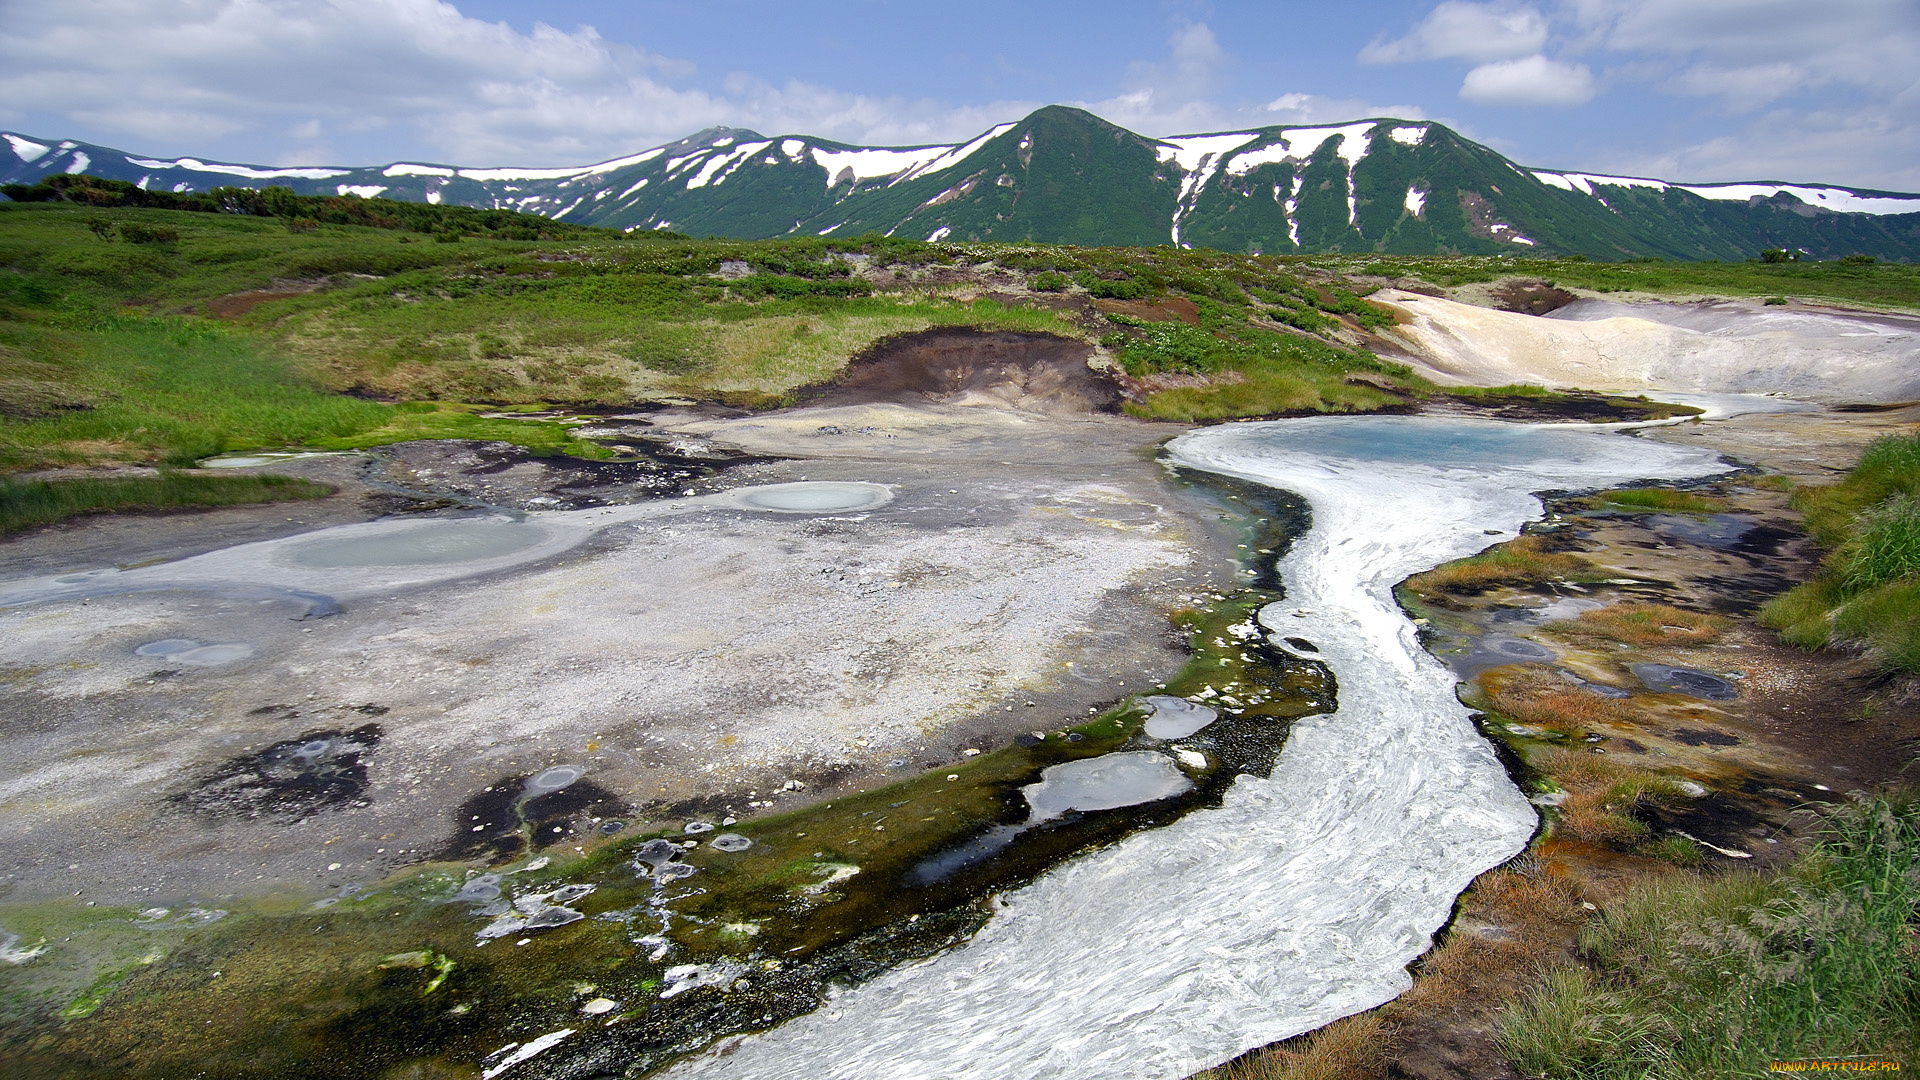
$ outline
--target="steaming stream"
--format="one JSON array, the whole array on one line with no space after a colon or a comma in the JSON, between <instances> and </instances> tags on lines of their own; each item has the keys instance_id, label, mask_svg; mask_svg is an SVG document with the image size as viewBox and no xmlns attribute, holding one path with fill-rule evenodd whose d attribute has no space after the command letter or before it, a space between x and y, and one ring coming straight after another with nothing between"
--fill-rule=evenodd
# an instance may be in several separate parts
<instances>
[{"instance_id":1,"label":"steaming stream","mask_svg":"<svg viewBox=\"0 0 1920 1080\"><path fill-rule=\"evenodd\" d=\"M1542 510L1532 491L1591 488L1634 479L1698 477L1726 470L1710 452L1569 427L1399 417L1319 418L1216 426L1178 437L1167 449L1174 463L1295 491L1312 503L1313 526L1279 565L1289 599L1260 613L1270 630L1311 641L1339 679L1338 712L1297 721L1269 780L1242 775L1221 805L1074 860L999 898L997 914L969 944L836 995L820 1010L763 1034L727 1040L675 1070L675 1075L746 1078L1130 1078L1171 1080L1391 999L1412 983L1404 966L1424 951L1470 879L1522 850L1537 819L1454 697L1455 676L1418 646L1415 629L1392 601L1391 587L1410 574L1502 541Z\"/></svg>"}]
</instances>

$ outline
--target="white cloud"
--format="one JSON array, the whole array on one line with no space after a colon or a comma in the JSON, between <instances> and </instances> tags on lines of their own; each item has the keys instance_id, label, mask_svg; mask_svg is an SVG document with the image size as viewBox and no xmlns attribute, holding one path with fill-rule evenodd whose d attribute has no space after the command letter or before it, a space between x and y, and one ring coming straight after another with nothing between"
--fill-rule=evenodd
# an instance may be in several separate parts
<instances>
[{"instance_id":1,"label":"white cloud","mask_svg":"<svg viewBox=\"0 0 1920 1080\"><path fill-rule=\"evenodd\" d=\"M1568 0L1567 15L1582 51L1664 60L1668 74L1658 85L1669 93L1714 97L1735 110L1750 110L1799 93L1829 88L1848 88L1887 98L1913 94L1920 85L1920 6L1909 0L1829 0L1815 5L1793 0Z\"/></svg>"},{"instance_id":2,"label":"white cloud","mask_svg":"<svg viewBox=\"0 0 1920 1080\"><path fill-rule=\"evenodd\" d=\"M675 85L690 73L687 64L602 38L589 26L567 32L538 23L527 33L462 15L452 4L434 0L65 0L58 4L0 4L0 120L36 113L54 114L108 136L137 138L137 152L206 152L214 139L246 137L252 144L290 136L314 150L318 134L386 130L392 151L471 164L572 164L615 156L717 125L748 126L776 134L795 131L858 142L926 142L965 137L1036 103L1006 101L959 109L931 101L848 93L796 81L778 86L749 78L730 80L719 94Z\"/></svg>"},{"instance_id":3,"label":"white cloud","mask_svg":"<svg viewBox=\"0 0 1920 1080\"><path fill-rule=\"evenodd\" d=\"M1920 191L1920 164L1912 150L1920 144L1920 122L1871 110L1815 110L1804 113L1782 108L1758 116L1743 130L1652 154L1623 154L1598 164L1597 171L1654 176L1699 183L1769 180L1834 183L1908 192Z\"/></svg>"},{"instance_id":4,"label":"white cloud","mask_svg":"<svg viewBox=\"0 0 1920 1080\"><path fill-rule=\"evenodd\" d=\"M1521 58L1539 52L1548 41L1549 21L1534 7L1502 3L1473 3L1460 0L1445 0L1405 36L1391 41L1375 41L1360 52L1362 62L1387 63L1449 58L1478 63Z\"/></svg>"},{"instance_id":5,"label":"white cloud","mask_svg":"<svg viewBox=\"0 0 1920 1080\"><path fill-rule=\"evenodd\" d=\"M1116 124L1154 137L1279 125L1304 125L1351 120L1372 115L1424 120L1428 113L1413 105L1378 106L1361 99L1338 99L1298 92L1283 94L1261 105L1221 106L1212 97L1221 70L1234 61L1207 24L1182 24L1168 37L1166 60L1157 63L1137 62L1131 65L1128 91L1099 101L1070 102Z\"/></svg>"},{"instance_id":6,"label":"white cloud","mask_svg":"<svg viewBox=\"0 0 1920 1080\"><path fill-rule=\"evenodd\" d=\"M1425 110L1414 105L1377 106L1360 99L1338 99L1303 93L1287 93L1261 106L1259 124L1310 125L1347 121L1370 117L1387 117L1399 119L1422 120L1431 118Z\"/></svg>"},{"instance_id":7,"label":"white cloud","mask_svg":"<svg viewBox=\"0 0 1920 1080\"><path fill-rule=\"evenodd\" d=\"M1483 64L1468 71L1459 92L1462 99L1483 104L1531 106L1569 106L1585 104L1595 96L1597 90L1588 66L1558 61L1536 54L1525 58Z\"/></svg>"}]
</instances>

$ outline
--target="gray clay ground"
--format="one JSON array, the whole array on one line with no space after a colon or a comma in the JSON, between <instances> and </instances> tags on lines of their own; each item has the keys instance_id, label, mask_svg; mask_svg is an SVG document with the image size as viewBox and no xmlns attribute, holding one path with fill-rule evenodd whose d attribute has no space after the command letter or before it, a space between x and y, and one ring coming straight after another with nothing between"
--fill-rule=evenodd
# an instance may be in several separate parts
<instances>
[{"instance_id":1,"label":"gray clay ground","mask_svg":"<svg viewBox=\"0 0 1920 1080\"><path fill-rule=\"evenodd\" d=\"M1114 418L1064 418L986 409L876 405L729 418L691 413L654 416L651 430L777 457L698 479L699 492L787 481L863 481L891 486L888 504L855 514L769 514L712 506L600 528L563 554L507 570L352 600L334 617L298 619L302 606L268 595L189 591L144 592L0 609L0 761L0 899L15 903L76 894L102 904L181 907L274 895L313 896L445 854L485 861L486 796L557 764L581 769L570 814L543 824L542 842L584 847L607 821L666 822L702 812L745 818L946 761L1030 729L1058 726L1172 673L1184 659L1166 613L1234 582L1231 538L1209 533L1218 514L1154 463L1154 447L1174 429ZM0 581L166 561L415 507L404 493L457 496L439 515L468 513L473 498L514 509L599 502L576 469L492 460L459 445L418 446L378 457L316 457L275 468L340 484L343 493L320 503L75 522L0 546ZM613 500L644 486L615 476Z\"/></svg>"}]
</instances>

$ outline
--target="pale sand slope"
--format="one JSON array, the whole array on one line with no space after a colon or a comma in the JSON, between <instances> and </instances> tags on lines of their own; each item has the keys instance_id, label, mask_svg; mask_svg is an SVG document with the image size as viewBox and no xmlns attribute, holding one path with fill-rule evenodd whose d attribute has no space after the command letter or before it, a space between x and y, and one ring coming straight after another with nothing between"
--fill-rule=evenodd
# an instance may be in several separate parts
<instances>
[{"instance_id":1,"label":"pale sand slope","mask_svg":"<svg viewBox=\"0 0 1920 1080\"><path fill-rule=\"evenodd\" d=\"M1776 393L1809 400L1884 403L1920 399L1920 320L1901 316L1765 308L1756 302L1713 301L1699 304L1579 302L1548 317L1504 312L1396 290L1383 290L1370 297L1405 313L1406 321L1391 333L1409 347L1419 372L1443 384L1496 385L1523 382L1559 387L1638 392L1652 389L1744 393Z\"/></svg>"}]
</instances>

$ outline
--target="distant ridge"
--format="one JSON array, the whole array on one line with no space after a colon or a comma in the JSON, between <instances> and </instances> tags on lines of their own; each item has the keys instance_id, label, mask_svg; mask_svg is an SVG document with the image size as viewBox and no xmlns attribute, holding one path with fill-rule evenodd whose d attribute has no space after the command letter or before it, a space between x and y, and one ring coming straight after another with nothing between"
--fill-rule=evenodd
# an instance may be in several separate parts
<instances>
[{"instance_id":1,"label":"distant ridge","mask_svg":"<svg viewBox=\"0 0 1920 1080\"><path fill-rule=\"evenodd\" d=\"M176 191L282 185L304 194L355 195L528 211L576 224L746 238L877 233L927 239L1120 245L1178 244L1257 253L1578 254L1608 261L1640 257L1745 259L1771 247L1804 252L1815 259L1859 253L1902 262L1920 258L1920 194L1777 182L1698 184L1525 167L1434 122L1378 118L1309 127L1269 127L1160 138L1139 135L1078 109L1052 105L960 144L869 148L801 135L769 137L744 129L713 128L661 147L597 164L564 168L478 168L405 161L384 166L276 168L190 159L152 159L97 145L0 132L0 182L32 183L55 173L80 173Z\"/></svg>"}]
</instances>

